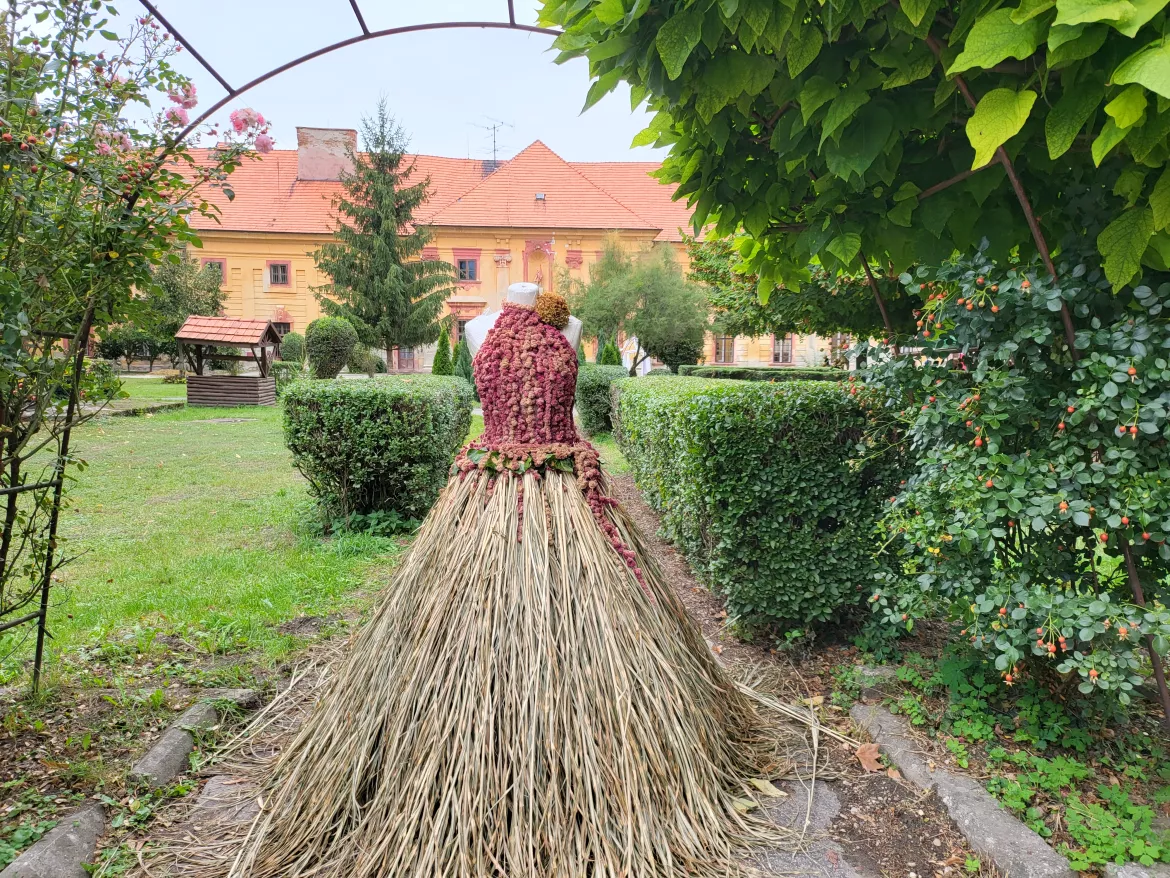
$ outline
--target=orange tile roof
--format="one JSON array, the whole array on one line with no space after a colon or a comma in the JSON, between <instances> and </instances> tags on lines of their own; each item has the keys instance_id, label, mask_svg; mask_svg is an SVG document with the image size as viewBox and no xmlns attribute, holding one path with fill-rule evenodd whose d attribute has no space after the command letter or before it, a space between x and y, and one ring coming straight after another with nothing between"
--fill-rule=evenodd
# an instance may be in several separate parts
<instances>
[{"instance_id":1,"label":"orange tile roof","mask_svg":"<svg viewBox=\"0 0 1170 878\"><path fill-rule=\"evenodd\" d=\"M577 228L659 230L658 240L681 241L678 229L690 226L690 211L683 202L671 201L673 190L648 175L659 166L647 162L567 163L538 140L511 160L500 163L492 174L490 162L414 154L415 175L431 177L431 195L416 220L428 225L533 228ZM191 220L195 228L240 231L328 234L334 229L331 201L343 191L337 181L298 181L296 150L275 150L257 160L245 163L228 178L235 197L229 201L220 189L207 190L206 198L220 208L219 221L194 215ZM539 191L546 195L542 202L534 198Z\"/></svg>"},{"instance_id":2,"label":"orange tile roof","mask_svg":"<svg viewBox=\"0 0 1170 878\"><path fill-rule=\"evenodd\" d=\"M190 316L175 335L176 339L193 343L204 343L216 345L243 345L278 344L280 339L268 320L204 316Z\"/></svg>"},{"instance_id":3,"label":"orange tile roof","mask_svg":"<svg viewBox=\"0 0 1170 878\"><path fill-rule=\"evenodd\" d=\"M662 230L657 240L681 241L681 234L692 231L692 209L687 204L686 199L672 200L675 189L650 175L661 166L652 162L575 162L572 166L602 189Z\"/></svg>"}]
</instances>

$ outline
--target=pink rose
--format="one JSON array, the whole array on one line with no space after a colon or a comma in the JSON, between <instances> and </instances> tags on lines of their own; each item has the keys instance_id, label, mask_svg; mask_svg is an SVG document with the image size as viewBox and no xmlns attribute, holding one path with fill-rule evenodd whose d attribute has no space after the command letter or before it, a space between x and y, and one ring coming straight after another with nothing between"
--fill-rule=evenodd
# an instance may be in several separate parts
<instances>
[{"instance_id":1,"label":"pink rose","mask_svg":"<svg viewBox=\"0 0 1170 878\"><path fill-rule=\"evenodd\" d=\"M255 146L258 152L265 154L271 152L274 146L274 141L269 135L261 134L255 138Z\"/></svg>"},{"instance_id":2,"label":"pink rose","mask_svg":"<svg viewBox=\"0 0 1170 878\"><path fill-rule=\"evenodd\" d=\"M188 124L189 118L186 109L179 107L169 107L164 113L164 119L169 124L177 126L184 126Z\"/></svg>"},{"instance_id":3,"label":"pink rose","mask_svg":"<svg viewBox=\"0 0 1170 878\"><path fill-rule=\"evenodd\" d=\"M168 93L169 99L183 109L193 109L198 103L195 84L187 83L180 89L176 91L172 91Z\"/></svg>"}]
</instances>

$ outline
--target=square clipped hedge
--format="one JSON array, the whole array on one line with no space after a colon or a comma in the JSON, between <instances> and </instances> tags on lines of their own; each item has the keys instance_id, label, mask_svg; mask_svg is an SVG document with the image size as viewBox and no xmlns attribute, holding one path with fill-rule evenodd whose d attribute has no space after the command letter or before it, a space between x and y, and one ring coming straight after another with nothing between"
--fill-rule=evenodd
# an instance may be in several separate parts
<instances>
[{"instance_id":1,"label":"square clipped hedge","mask_svg":"<svg viewBox=\"0 0 1170 878\"><path fill-rule=\"evenodd\" d=\"M868 596L874 569L874 523L898 476L892 454L865 448L867 417L856 399L838 382L787 382L774 384L688 377L648 378L618 380L615 385L619 444L646 499L662 516L665 533L685 554L701 579L714 591L726 597L729 614L748 628L805 626L830 621Z\"/></svg>"},{"instance_id":2,"label":"square clipped hedge","mask_svg":"<svg viewBox=\"0 0 1170 878\"><path fill-rule=\"evenodd\" d=\"M587 434L593 435L612 431L610 388L614 381L628 376L628 370L621 366L614 366L591 364L583 364L579 366L576 388L575 406L579 420Z\"/></svg>"},{"instance_id":3,"label":"square clipped hedge","mask_svg":"<svg viewBox=\"0 0 1170 878\"><path fill-rule=\"evenodd\" d=\"M693 377L773 382L818 380L825 381L845 381L849 373L845 370L827 367L809 367L805 368L783 367L757 367L726 365L683 365L679 367L679 375Z\"/></svg>"},{"instance_id":4,"label":"square clipped hedge","mask_svg":"<svg viewBox=\"0 0 1170 878\"><path fill-rule=\"evenodd\" d=\"M412 375L363 380L302 380L289 384L282 397L285 439L297 467L305 477L326 518L337 518L392 511L404 519L423 519L446 481L455 454L468 434L474 397L466 380L452 376Z\"/></svg>"}]
</instances>

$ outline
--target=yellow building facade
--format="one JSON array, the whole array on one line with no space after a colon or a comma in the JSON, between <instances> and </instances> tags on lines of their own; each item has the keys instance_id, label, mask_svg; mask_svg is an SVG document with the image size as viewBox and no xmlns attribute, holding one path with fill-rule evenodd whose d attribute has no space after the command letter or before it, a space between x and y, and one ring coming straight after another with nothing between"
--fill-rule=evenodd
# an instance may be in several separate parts
<instances>
[{"instance_id":1,"label":"yellow building facade","mask_svg":"<svg viewBox=\"0 0 1170 878\"><path fill-rule=\"evenodd\" d=\"M691 221L685 203L671 200L671 190L650 176L656 163L568 163L538 141L506 163L416 155L411 180L430 178L430 196L415 221L429 228L433 239L423 256L447 261L456 269L457 287L446 306L457 338L466 320L501 307L509 283L529 280L554 291L564 276L586 280L608 237L614 235L631 251L669 246L684 268L688 260L681 240ZM229 316L272 320L279 332L301 331L322 313L314 288L328 283L317 267L312 253L332 239L334 201L342 192L339 175L351 166L345 152L357 141L355 131L299 128L297 150L274 151L238 169L231 177L232 201L213 194L221 212L218 223L200 219L201 260L219 265L226 295L225 313ZM746 365L823 365L825 346L816 338L725 339L709 335L704 362ZM387 366L394 371L429 371L434 347L391 351Z\"/></svg>"}]
</instances>

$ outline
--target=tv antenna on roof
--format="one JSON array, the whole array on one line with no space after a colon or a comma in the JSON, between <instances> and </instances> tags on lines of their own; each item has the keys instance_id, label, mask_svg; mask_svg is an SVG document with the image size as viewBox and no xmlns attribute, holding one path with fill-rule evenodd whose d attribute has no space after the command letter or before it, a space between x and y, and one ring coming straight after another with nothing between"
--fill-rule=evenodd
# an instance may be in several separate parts
<instances>
[{"instance_id":1,"label":"tv antenna on roof","mask_svg":"<svg viewBox=\"0 0 1170 878\"><path fill-rule=\"evenodd\" d=\"M502 127L514 128L514 124L505 122L490 117L484 116L491 124L486 125L478 124L474 126L491 132L492 142L492 160L493 164L498 163L497 146L497 133Z\"/></svg>"}]
</instances>

